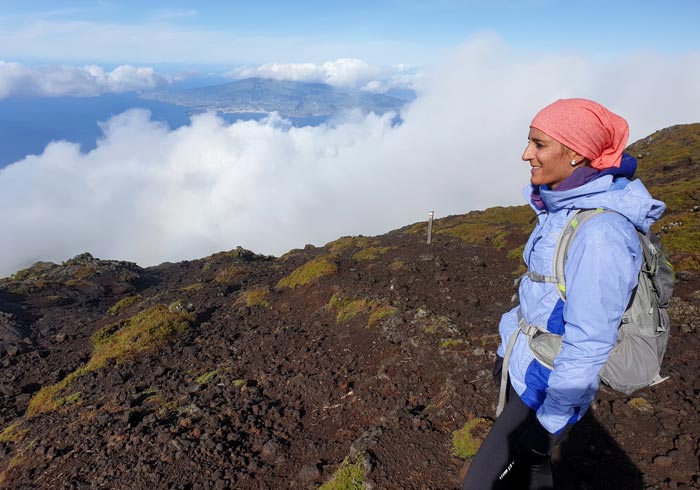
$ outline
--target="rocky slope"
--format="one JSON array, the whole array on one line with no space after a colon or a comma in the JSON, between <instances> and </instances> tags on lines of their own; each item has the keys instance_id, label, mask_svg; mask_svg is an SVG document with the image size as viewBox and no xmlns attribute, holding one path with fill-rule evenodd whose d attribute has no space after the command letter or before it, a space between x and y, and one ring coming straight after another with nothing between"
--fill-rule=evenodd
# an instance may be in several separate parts
<instances>
[{"instance_id":1,"label":"rocky slope","mask_svg":"<svg viewBox=\"0 0 700 490\"><path fill-rule=\"evenodd\" d=\"M494 414L497 394L490 373L496 346L499 315L510 307L521 247L529 230L531 213L526 207L492 209L436 220L433 245L425 244L425 225L420 223L377 237L344 237L323 247L308 246L275 259L238 249L197 260L146 268L125 262L98 260L85 253L61 265L40 263L0 282L0 488L98 488L267 489L295 488L456 489L463 460L454 455L453 434L470 422L477 439ZM627 489L700 488L700 336L700 237L698 233L700 125L671 127L629 147L640 158L640 174L661 199L669 200L669 212L657 228L678 267L678 280L671 310L672 335L664 366L668 381L626 397L603 387L585 419L576 426L556 457L555 476L563 489ZM471 441L457 438L467 450Z\"/></svg>"}]
</instances>

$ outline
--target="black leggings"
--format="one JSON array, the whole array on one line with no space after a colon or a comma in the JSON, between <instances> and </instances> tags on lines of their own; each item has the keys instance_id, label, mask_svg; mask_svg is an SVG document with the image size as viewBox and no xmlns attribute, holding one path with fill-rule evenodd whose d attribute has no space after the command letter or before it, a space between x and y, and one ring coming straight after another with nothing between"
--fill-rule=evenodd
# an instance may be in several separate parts
<instances>
[{"instance_id":1,"label":"black leggings","mask_svg":"<svg viewBox=\"0 0 700 490\"><path fill-rule=\"evenodd\" d=\"M553 482L550 459L534 462L526 455L518 453L518 441L524 432L531 424L536 422L536 412L523 403L513 389L509 385L507 405L494 424L472 461L467 475L462 483L462 490L495 490L506 489L549 490L553 489ZM570 428L569 424L558 434L552 436L553 445L559 443Z\"/></svg>"}]
</instances>

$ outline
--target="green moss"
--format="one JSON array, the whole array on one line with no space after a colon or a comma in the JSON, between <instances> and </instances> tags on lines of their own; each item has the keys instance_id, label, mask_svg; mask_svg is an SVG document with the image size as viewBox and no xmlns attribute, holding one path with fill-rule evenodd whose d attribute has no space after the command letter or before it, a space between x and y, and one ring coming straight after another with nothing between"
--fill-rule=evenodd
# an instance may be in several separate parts
<instances>
[{"instance_id":1,"label":"green moss","mask_svg":"<svg viewBox=\"0 0 700 490\"><path fill-rule=\"evenodd\" d=\"M60 285L60 283L42 278L30 278L19 282L15 281L8 283L7 290L14 294L23 295L29 295L40 291L50 286Z\"/></svg>"},{"instance_id":2,"label":"green moss","mask_svg":"<svg viewBox=\"0 0 700 490\"><path fill-rule=\"evenodd\" d=\"M337 323L343 323L355 317L359 314L367 311L369 306L367 301L363 299L357 300L343 296L343 293L336 293L331 298L328 305L331 308L337 310L336 319Z\"/></svg>"},{"instance_id":3,"label":"green moss","mask_svg":"<svg viewBox=\"0 0 700 490\"><path fill-rule=\"evenodd\" d=\"M219 371L218 369L216 370L210 371L201 375L195 380L197 384L208 384L211 379L215 377L218 373Z\"/></svg>"},{"instance_id":4,"label":"green moss","mask_svg":"<svg viewBox=\"0 0 700 490\"><path fill-rule=\"evenodd\" d=\"M168 339L173 336L180 335L186 331L194 320L193 314L182 311L175 312L169 311L168 307L162 305L151 308L136 315L128 320L117 325L117 329L111 335L104 337L100 343L94 345L93 355L88 363L87 368L94 369L105 366L107 359L116 359L118 363L137 353L152 350L160 346ZM108 327L111 332L113 327Z\"/></svg>"},{"instance_id":5,"label":"green moss","mask_svg":"<svg viewBox=\"0 0 700 490\"><path fill-rule=\"evenodd\" d=\"M427 230L428 226L427 222L419 222L412 225L406 229L403 233L406 234L411 234L426 233L427 235Z\"/></svg>"},{"instance_id":6,"label":"green moss","mask_svg":"<svg viewBox=\"0 0 700 490\"><path fill-rule=\"evenodd\" d=\"M390 250L395 247L368 247L357 252L353 255L353 259L357 261L373 260L377 258L382 255L386 254Z\"/></svg>"},{"instance_id":7,"label":"green moss","mask_svg":"<svg viewBox=\"0 0 700 490\"><path fill-rule=\"evenodd\" d=\"M342 323L346 322L360 314L369 313L368 328L374 326L384 318L396 314L398 309L390 305L384 300L376 300L356 299L346 296L341 292L337 292L332 296L327 306L330 309L337 310L336 323Z\"/></svg>"},{"instance_id":8,"label":"green moss","mask_svg":"<svg viewBox=\"0 0 700 490\"><path fill-rule=\"evenodd\" d=\"M22 428L23 423L22 419L9 425L4 429L0 433L0 443L12 442L16 442L24 437L24 436L29 430Z\"/></svg>"},{"instance_id":9,"label":"green moss","mask_svg":"<svg viewBox=\"0 0 700 490\"><path fill-rule=\"evenodd\" d=\"M664 247L669 254L673 265L676 270L700 270L700 217L698 213L686 212L663 217L654 228L658 231L663 230L659 235Z\"/></svg>"},{"instance_id":10,"label":"green moss","mask_svg":"<svg viewBox=\"0 0 700 490\"><path fill-rule=\"evenodd\" d=\"M352 463L347 459L343 461L330 480L321 486L319 490L361 490L365 488L364 481L364 471L358 457L356 462Z\"/></svg>"},{"instance_id":11,"label":"green moss","mask_svg":"<svg viewBox=\"0 0 700 490\"><path fill-rule=\"evenodd\" d=\"M507 258L511 260L519 261L523 261L523 256L525 245L526 244L522 244L522 245L516 248L509 250L507 254Z\"/></svg>"},{"instance_id":12,"label":"green moss","mask_svg":"<svg viewBox=\"0 0 700 490\"><path fill-rule=\"evenodd\" d=\"M53 385L42 387L32 398L29 403L27 410L27 415L31 417L38 414L46 412L54 411L66 404L66 397L59 396L62 391L75 379L89 372L85 367L81 367L69 374L64 379Z\"/></svg>"},{"instance_id":13,"label":"green moss","mask_svg":"<svg viewBox=\"0 0 700 490\"><path fill-rule=\"evenodd\" d=\"M193 283L182 288L180 290L185 292L192 291L197 291L201 290L204 287L203 283L197 282L198 283Z\"/></svg>"},{"instance_id":14,"label":"green moss","mask_svg":"<svg viewBox=\"0 0 700 490\"><path fill-rule=\"evenodd\" d=\"M492 242L498 248L502 248L507 244L505 233L503 227L491 224L483 223L462 223L455 226L437 231L438 234L447 234L458 238L467 243Z\"/></svg>"},{"instance_id":15,"label":"green moss","mask_svg":"<svg viewBox=\"0 0 700 490\"><path fill-rule=\"evenodd\" d=\"M17 452L9 461L7 465L6 469L0 472L0 488L5 488L4 483L7 478L9 471L18 466L24 463L25 459L25 454L28 450L24 450L20 452ZM28 448L33 450L33 447Z\"/></svg>"},{"instance_id":16,"label":"green moss","mask_svg":"<svg viewBox=\"0 0 700 490\"><path fill-rule=\"evenodd\" d=\"M494 351L501 341L500 334L496 333L494 334L486 334L482 335L479 339L482 346L485 347L490 346Z\"/></svg>"},{"instance_id":17,"label":"green moss","mask_svg":"<svg viewBox=\"0 0 700 490\"><path fill-rule=\"evenodd\" d=\"M639 411L648 412L653 411L653 407L645 398L641 397L634 397L627 402L627 405L634 409Z\"/></svg>"},{"instance_id":18,"label":"green moss","mask_svg":"<svg viewBox=\"0 0 700 490\"><path fill-rule=\"evenodd\" d=\"M268 287L260 287L245 291L238 297L234 303L234 306L240 306L255 307L257 306L268 309L272 307L268 300L270 292Z\"/></svg>"},{"instance_id":19,"label":"green moss","mask_svg":"<svg viewBox=\"0 0 700 490\"><path fill-rule=\"evenodd\" d=\"M436 235L445 234L456 237L468 243L490 243L499 249L505 248L513 239L522 240L521 235L528 233L532 227L530 222L534 214L529 206L517 206L515 207L495 207L480 211L473 211L463 215L446 217L435 221L433 229ZM415 233L426 230L426 223L416 223L404 233Z\"/></svg>"},{"instance_id":20,"label":"green moss","mask_svg":"<svg viewBox=\"0 0 700 490\"><path fill-rule=\"evenodd\" d=\"M224 269L218 272L217 273L214 279L216 282L223 283L229 283L241 275L245 273L245 268L238 266L232 266Z\"/></svg>"},{"instance_id":21,"label":"green moss","mask_svg":"<svg viewBox=\"0 0 700 490\"><path fill-rule=\"evenodd\" d=\"M483 440L493 424L493 422L484 418L473 418L466 423L462 428L453 433L452 441L453 455L461 459L466 459L475 455Z\"/></svg>"},{"instance_id":22,"label":"green moss","mask_svg":"<svg viewBox=\"0 0 700 490\"><path fill-rule=\"evenodd\" d=\"M65 405L69 405L77 403L80 399L81 395L81 392L77 392L65 397L64 403Z\"/></svg>"},{"instance_id":23,"label":"green moss","mask_svg":"<svg viewBox=\"0 0 700 490\"><path fill-rule=\"evenodd\" d=\"M234 387L239 388L245 385L246 385L247 381L243 379L237 379L232 382Z\"/></svg>"},{"instance_id":24,"label":"green moss","mask_svg":"<svg viewBox=\"0 0 700 490\"><path fill-rule=\"evenodd\" d=\"M67 403L68 398L59 396L70 384L75 379L94 370L104 367L109 359L113 359L119 364L139 353L156 349L172 337L180 335L186 331L194 320L193 314L185 312L170 312L167 306L160 305L142 312L127 320L103 328L95 332L91 338L93 346L93 354L87 363L69 374L62 380L53 385L43 387L30 401L27 411L29 416L58 409Z\"/></svg>"},{"instance_id":25,"label":"green moss","mask_svg":"<svg viewBox=\"0 0 700 490\"><path fill-rule=\"evenodd\" d=\"M91 265L85 265L77 268L73 274L74 278L79 280L83 279L87 279L91 277L96 274L97 270L95 266Z\"/></svg>"},{"instance_id":26,"label":"green moss","mask_svg":"<svg viewBox=\"0 0 700 490\"><path fill-rule=\"evenodd\" d=\"M403 260L398 260L398 259L393 261L389 264L388 268L393 271L405 270L408 268Z\"/></svg>"},{"instance_id":27,"label":"green moss","mask_svg":"<svg viewBox=\"0 0 700 490\"><path fill-rule=\"evenodd\" d=\"M331 254L339 254L347 250L354 248L366 248L371 244L372 240L367 237L359 236L355 237L351 236L343 237L331 242L327 243L324 247L328 249Z\"/></svg>"},{"instance_id":28,"label":"green moss","mask_svg":"<svg viewBox=\"0 0 700 490\"><path fill-rule=\"evenodd\" d=\"M665 248L669 253L673 264L676 270L700 270L700 219L697 212L693 213L692 208L700 203L700 174L695 170L700 162L700 123L675 126L658 131L648 137L638 141L628 147L627 152L638 158L637 176L642 179L653 196L665 202L667 207L664 216L652 228L658 233Z\"/></svg>"},{"instance_id":29,"label":"green moss","mask_svg":"<svg viewBox=\"0 0 700 490\"><path fill-rule=\"evenodd\" d=\"M132 295L124 298L117 302L113 306L108 309L108 313L111 315L116 315L127 308L131 306L142 299L140 295Z\"/></svg>"},{"instance_id":30,"label":"green moss","mask_svg":"<svg viewBox=\"0 0 700 490\"><path fill-rule=\"evenodd\" d=\"M446 339L441 342L441 347L444 348L449 348L459 346L463 344L465 340L459 339Z\"/></svg>"},{"instance_id":31,"label":"green moss","mask_svg":"<svg viewBox=\"0 0 700 490\"><path fill-rule=\"evenodd\" d=\"M37 262L29 267L25 269L19 271L12 275L11 274L11 279L21 281L32 279L34 280L38 279L43 276L56 265L50 262Z\"/></svg>"},{"instance_id":32,"label":"green moss","mask_svg":"<svg viewBox=\"0 0 700 490\"><path fill-rule=\"evenodd\" d=\"M68 279L70 280L65 281L64 285L66 286L75 287L80 287L89 285L90 283L82 279Z\"/></svg>"},{"instance_id":33,"label":"green moss","mask_svg":"<svg viewBox=\"0 0 700 490\"><path fill-rule=\"evenodd\" d=\"M371 306L371 311L368 323L368 327L373 327L383 319L387 317L392 316L398 312L398 308L392 306L387 304L381 303L373 303Z\"/></svg>"},{"instance_id":34,"label":"green moss","mask_svg":"<svg viewBox=\"0 0 700 490\"><path fill-rule=\"evenodd\" d=\"M337 265L332 261L333 257L328 255L324 255L310 261L295 270L288 276L281 279L276 286L280 288L284 287L293 288L308 284L321 277L337 273Z\"/></svg>"},{"instance_id":35,"label":"green moss","mask_svg":"<svg viewBox=\"0 0 700 490\"><path fill-rule=\"evenodd\" d=\"M185 300L183 299L177 299L168 306L168 311L173 313L186 312L193 309L193 305Z\"/></svg>"}]
</instances>

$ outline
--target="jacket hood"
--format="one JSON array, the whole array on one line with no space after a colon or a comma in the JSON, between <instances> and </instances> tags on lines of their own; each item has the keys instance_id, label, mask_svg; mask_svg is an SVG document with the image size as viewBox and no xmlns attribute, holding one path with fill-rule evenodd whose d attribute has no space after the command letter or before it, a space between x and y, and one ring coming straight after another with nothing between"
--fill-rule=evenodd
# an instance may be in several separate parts
<instances>
[{"instance_id":1,"label":"jacket hood","mask_svg":"<svg viewBox=\"0 0 700 490\"><path fill-rule=\"evenodd\" d=\"M601 208L613 210L623 215L639 230L646 233L651 225L660 218L665 209L665 204L658 200L654 200L640 180L631 181L625 177L615 177L611 175L602 175L588 183L575 188L563 191L557 191L540 187L541 198L550 212L555 212L562 209L588 209Z\"/></svg>"}]
</instances>

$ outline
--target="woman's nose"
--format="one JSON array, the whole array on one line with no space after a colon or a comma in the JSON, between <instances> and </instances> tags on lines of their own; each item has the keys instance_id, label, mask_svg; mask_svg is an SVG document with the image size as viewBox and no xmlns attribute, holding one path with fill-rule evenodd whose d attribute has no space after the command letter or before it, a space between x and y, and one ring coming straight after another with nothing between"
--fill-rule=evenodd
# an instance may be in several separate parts
<instances>
[{"instance_id":1,"label":"woman's nose","mask_svg":"<svg viewBox=\"0 0 700 490\"><path fill-rule=\"evenodd\" d=\"M534 157L533 158L531 147L532 147L531 143L528 143L521 157L522 161L529 161L533 159Z\"/></svg>"}]
</instances>

